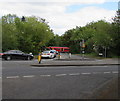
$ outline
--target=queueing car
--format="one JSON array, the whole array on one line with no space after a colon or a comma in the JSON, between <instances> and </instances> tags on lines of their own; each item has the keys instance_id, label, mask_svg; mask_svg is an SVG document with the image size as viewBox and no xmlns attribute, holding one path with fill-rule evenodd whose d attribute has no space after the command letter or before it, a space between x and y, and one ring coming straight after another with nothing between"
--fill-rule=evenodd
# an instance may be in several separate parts
<instances>
[{"instance_id":1,"label":"queueing car","mask_svg":"<svg viewBox=\"0 0 120 101\"><path fill-rule=\"evenodd\" d=\"M47 51L43 51L41 57L44 58L51 58L51 59L56 57L56 56L55 52L50 50L45 50Z\"/></svg>"},{"instance_id":2,"label":"queueing car","mask_svg":"<svg viewBox=\"0 0 120 101\"><path fill-rule=\"evenodd\" d=\"M6 60L20 59L21 60L31 60L35 57L31 54L27 54L19 50L11 50L7 51L2 54L2 58Z\"/></svg>"},{"instance_id":3,"label":"queueing car","mask_svg":"<svg viewBox=\"0 0 120 101\"><path fill-rule=\"evenodd\" d=\"M55 50L51 50L49 51L53 52L54 56L54 59L58 53L59 52Z\"/></svg>"}]
</instances>

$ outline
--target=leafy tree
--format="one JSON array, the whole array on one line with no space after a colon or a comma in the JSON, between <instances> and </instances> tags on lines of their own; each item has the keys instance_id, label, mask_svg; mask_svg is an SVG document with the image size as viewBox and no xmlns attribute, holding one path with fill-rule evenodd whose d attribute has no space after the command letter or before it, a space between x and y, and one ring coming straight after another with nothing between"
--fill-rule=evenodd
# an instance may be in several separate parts
<instances>
[{"instance_id":1,"label":"leafy tree","mask_svg":"<svg viewBox=\"0 0 120 101\"><path fill-rule=\"evenodd\" d=\"M35 17L35 16L28 17L24 17L24 21L20 18L15 15L8 14L8 15L2 17L2 30L3 38L2 36L3 51L9 50L12 49L18 49L20 50L28 53L29 52L34 52L32 53L36 54L40 51L41 47L45 46L49 41L50 40L54 37L54 33L51 30L48 24L45 20L45 19Z\"/></svg>"},{"instance_id":2,"label":"leafy tree","mask_svg":"<svg viewBox=\"0 0 120 101\"><path fill-rule=\"evenodd\" d=\"M54 37L50 40L49 41L46 45L47 46L62 46L62 37L58 35L54 35Z\"/></svg>"},{"instance_id":3,"label":"leafy tree","mask_svg":"<svg viewBox=\"0 0 120 101\"><path fill-rule=\"evenodd\" d=\"M26 19L26 21L20 21L20 19L17 20L16 18L16 24L19 34L18 32L19 38L18 40L19 44L19 49L22 49L23 51L30 52L32 50L33 53L37 53L41 48L42 46L46 46L45 45L54 35L51 31L48 25L46 24L44 18L42 22L41 18L40 21L38 18L34 17L25 17Z\"/></svg>"},{"instance_id":4,"label":"leafy tree","mask_svg":"<svg viewBox=\"0 0 120 101\"><path fill-rule=\"evenodd\" d=\"M119 56L120 56L120 44L119 46L120 42L120 33L119 35L120 31L120 9L118 9L117 14L113 19L113 21L111 31L111 35L113 44L111 48L112 48L112 53L114 53Z\"/></svg>"},{"instance_id":5,"label":"leafy tree","mask_svg":"<svg viewBox=\"0 0 120 101\"><path fill-rule=\"evenodd\" d=\"M3 51L9 50L12 49L17 49L17 44L18 46L16 34L16 29L14 20L16 17L16 15L12 15L10 14L6 16L3 16L2 19L2 47Z\"/></svg>"}]
</instances>

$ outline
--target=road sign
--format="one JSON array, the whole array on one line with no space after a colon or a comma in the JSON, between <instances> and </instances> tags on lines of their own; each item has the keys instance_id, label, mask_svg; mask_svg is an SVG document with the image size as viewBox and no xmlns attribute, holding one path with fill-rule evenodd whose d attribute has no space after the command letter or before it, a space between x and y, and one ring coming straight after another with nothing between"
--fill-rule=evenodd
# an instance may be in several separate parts
<instances>
[{"instance_id":1,"label":"road sign","mask_svg":"<svg viewBox=\"0 0 120 101\"><path fill-rule=\"evenodd\" d=\"M85 48L85 43L84 44L83 42L82 47Z\"/></svg>"}]
</instances>

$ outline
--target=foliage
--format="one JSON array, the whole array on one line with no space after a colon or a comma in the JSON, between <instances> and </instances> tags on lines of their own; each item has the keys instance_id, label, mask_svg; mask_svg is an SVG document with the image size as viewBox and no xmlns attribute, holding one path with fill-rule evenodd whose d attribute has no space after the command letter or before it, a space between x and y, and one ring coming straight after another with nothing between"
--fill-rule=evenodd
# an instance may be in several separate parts
<instances>
[{"instance_id":1,"label":"foliage","mask_svg":"<svg viewBox=\"0 0 120 101\"><path fill-rule=\"evenodd\" d=\"M22 21L21 18L20 18L15 15L10 15L10 14L6 16L3 16L2 19L2 25L3 31L2 29L3 39L2 37L3 51L5 51L11 49L17 49L21 50L25 52L34 52L32 53L37 54L43 45L44 46L48 41L49 43L49 40L53 38L54 35L47 23L46 24L45 19L39 18L33 17L35 16L29 17L25 17L25 21Z\"/></svg>"},{"instance_id":2,"label":"foliage","mask_svg":"<svg viewBox=\"0 0 120 101\"><path fill-rule=\"evenodd\" d=\"M62 41L61 36L57 35L53 35L55 36L51 39L49 41L46 45L47 46L62 46Z\"/></svg>"},{"instance_id":3,"label":"foliage","mask_svg":"<svg viewBox=\"0 0 120 101\"><path fill-rule=\"evenodd\" d=\"M120 30L120 10L118 10L117 13L113 19L113 22L111 23L107 22L103 20L100 20L96 22L91 22L87 24L88 25L82 27L80 26L76 26L75 28L67 30L62 36L56 35L53 32L48 24L45 19L36 17L35 16L27 17L21 17L26 19L22 19L20 18L15 15L7 14L9 15L3 16L0 20L0 24L2 24L2 29L0 27L0 31L2 30L2 47L3 51L5 51L11 49L17 49L21 50L25 52L31 52L35 54L37 54L40 50L41 49L47 46L65 46L70 47L71 52L74 53L81 53L81 52L83 49L83 47L81 47L82 40L84 40L85 44L85 49L84 47L85 53L94 53L98 54L99 53L103 53L104 56L105 54L105 48L107 51L107 56L118 55L120 55L120 49L119 45L120 41L120 34L118 34Z\"/></svg>"},{"instance_id":4,"label":"foliage","mask_svg":"<svg viewBox=\"0 0 120 101\"><path fill-rule=\"evenodd\" d=\"M17 45L18 43L17 42L16 29L15 25L14 20L16 16L14 15L10 15L10 14L6 16L3 16L2 19L2 47L3 51L5 51L9 49L13 49L14 46L14 49L17 49Z\"/></svg>"},{"instance_id":5,"label":"foliage","mask_svg":"<svg viewBox=\"0 0 120 101\"><path fill-rule=\"evenodd\" d=\"M115 54L116 53L114 49L116 49L118 44L119 42L120 44L120 38L118 38L118 24L118 20L115 20L117 21L113 23L117 23L117 24L115 24L109 23L103 20L99 20L101 21L93 22L92 22L83 27L78 27L78 26L75 28L71 29L67 31L66 31L64 35L62 35L63 45L65 44L66 45L71 48L71 52L74 53L80 53L80 51L84 48L80 47L80 41L81 43L84 38L85 42L85 49L84 49L86 53L90 53L95 52L98 54L99 53L103 53L104 56L105 54L105 48L107 51L107 56L110 56L112 52L112 54Z\"/></svg>"}]
</instances>

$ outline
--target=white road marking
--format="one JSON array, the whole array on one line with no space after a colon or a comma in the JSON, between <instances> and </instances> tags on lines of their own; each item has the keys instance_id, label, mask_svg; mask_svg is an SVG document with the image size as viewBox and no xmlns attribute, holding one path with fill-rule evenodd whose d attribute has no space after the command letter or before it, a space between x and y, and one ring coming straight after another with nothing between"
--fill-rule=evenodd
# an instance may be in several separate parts
<instances>
[{"instance_id":1,"label":"white road marking","mask_svg":"<svg viewBox=\"0 0 120 101\"><path fill-rule=\"evenodd\" d=\"M114 71L111 73L118 73L118 71Z\"/></svg>"},{"instance_id":2,"label":"white road marking","mask_svg":"<svg viewBox=\"0 0 120 101\"><path fill-rule=\"evenodd\" d=\"M54 75L57 76L64 76L68 74L56 74L58 75Z\"/></svg>"},{"instance_id":3,"label":"white road marking","mask_svg":"<svg viewBox=\"0 0 120 101\"><path fill-rule=\"evenodd\" d=\"M102 72L93 72L93 74L100 74Z\"/></svg>"},{"instance_id":4,"label":"white road marking","mask_svg":"<svg viewBox=\"0 0 120 101\"><path fill-rule=\"evenodd\" d=\"M107 74L112 72L104 72L104 74Z\"/></svg>"},{"instance_id":5,"label":"white road marking","mask_svg":"<svg viewBox=\"0 0 120 101\"><path fill-rule=\"evenodd\" d=\"M41 75L39 76L46 77L50 77L52 75Z\"/></svg>"},{"instance_id":6,"label":"white road marking","mask_svg":"<svg viewBox=\"0 0 120 101\"><path fill-rule=\"evenodd\" d=\"M8 78L19 78L19 76L8 76L10 77L5 77Z\"/></svg>"},{"instance_id":7,"label":"white road marking","mask_svg":"<svg viewBox=\"0 0 120 101\"><path fill-rule=\"evenodd\" d=\"M92 74L90 73L80 73L84 75L85 74Z\"/></svg>"},{"instance_id":8,"label":"white road marking","mask_svg":"<svg viewBox=\"0 0 120 101\"><path fill-rule=\"evenodd\" d=\"M25 76L22 76L27 78L28 76L28 78L31 77L35 77L35 75L29 75Z\"/></svg>"},{"instance_id":9,"label":"white road marking","mask_svg":"<svg viewBox=\"0 0 120 101\"><path fill-rule=\"evenodd\" d=\"M82 74L82 75L95 74L103 74L101 73L107 74L112 73L116 74L120 72L117 71L109 71L105 72L90 72L92 73L88 72L81 73L77 73L63 74L57 74L54 76L64 76L68 75L73 76ZM19 76L9 76L5 78L11 79L14 78L19 78ZM35 75L25 75L27 76L22 76L25 78L35 77ZM52 75L39 75L42 77L50 77ZM2 78L1 76L0 79Z\"/></svg>"},{"instance_id":10,"label":"white road marking","mask_svg":"<svg viewBox=\"0 0 120 101\"><path fill-rule=\"evenodd\" d=\"M68 74L72 76L73 74L73 76L76 75L80 75L80 73L70 73L72 74Z\"/></svg>"}]
</instances>

